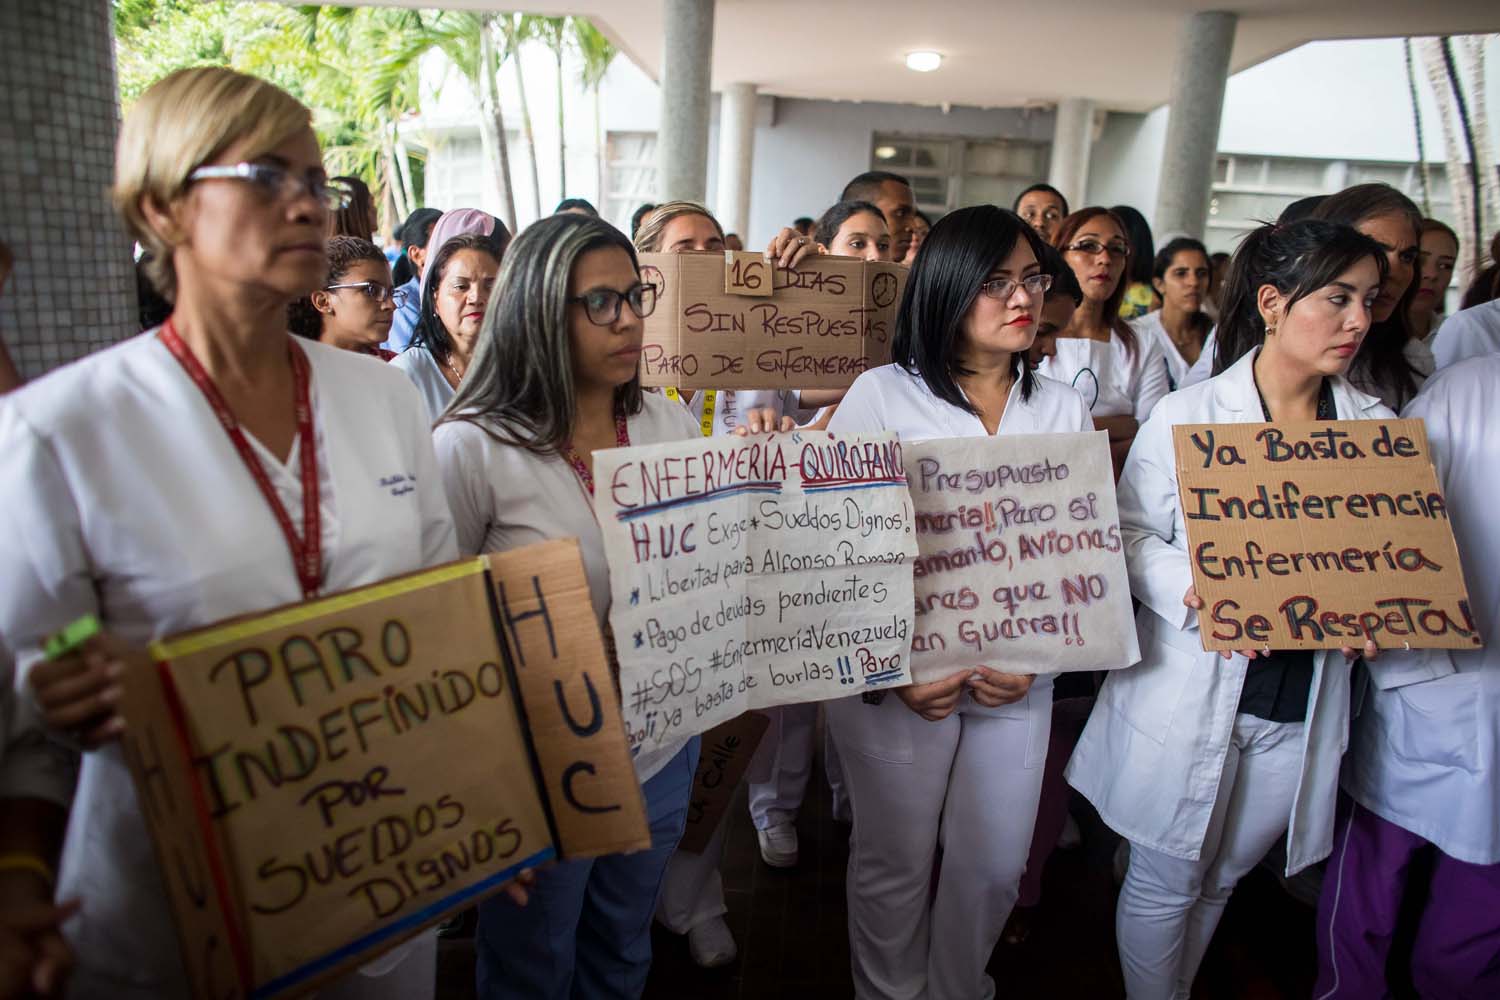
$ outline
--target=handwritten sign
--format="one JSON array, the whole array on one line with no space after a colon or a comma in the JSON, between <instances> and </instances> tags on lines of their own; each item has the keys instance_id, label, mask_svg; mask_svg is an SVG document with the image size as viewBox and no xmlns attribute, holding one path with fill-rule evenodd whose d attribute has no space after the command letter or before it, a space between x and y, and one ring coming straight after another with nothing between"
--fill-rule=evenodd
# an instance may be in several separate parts
<instances>
[{"instance_id":1,"label":"handwritten sign","mask_svg":"<svg viewBox=\"0 0 1500 1000\"><path fill-rule=\"evenodd\" d=\"M703 852L733 801L734 795L770 725L769 716L759 712L747 712L703 734L698 765L691 790L684 832L678 848L698 854Z\"/></svg>"},{"instance_id":2,"label":"handwritten sign","mask_svg":"<svg viewBox=\"0 0 1500 1000\"><path fill-rule=\"evenodd\" d=\"M558 857L552 819L566 830L568 782L537 764L567 756L529 738L513 660L502 645L486 562L467 560L348 592L190 632L152 645L156 667L127 673L122 709L129 723L123 747L156 848L195 997L267 997L308 991L500 888L518 872ZM587 592L575 548L572 565L559 550L529 565L520 550L498 566L506 586L537 583L530 604L512 603L509 639L529 672L552 669L559 684L596 653L585 638L543 656L527 615ZM636 807L634 837L615 829L607 841L648 841L632 772L627 787L573 784L576 799ZM609 747L567 748L609 780L630 767L622 736ZM558 742L542 708L539 731Z\"/></svg>"},{"instance_id":3,"label":"handwritten sign","mask_svg":"<svg viewBox=\"0 0 1500 1000\"><path fill-rule=\"evenodd\" d=\"M914 564L916 612L912 672L915 683L942 679L961 669L982 665L1012 673L1046 673L1127 667L1139 659L1106 433L1093 432L931 440L903 444L920 552Z\"/></svg>"},{"instance_id":4,"label":"handwritten sign","mask_svg":"<svg viewBox=\"0 0 1500 1000\"><path fill-rule=\"evenodd\" d=\"M1194 585L1205 606L1198 619L1205 649L1307 649L1361 646L1368 636L1384 648L1471 648L1483 644L1470 610L1458 554L1421 420L1392 419L1283 424L1181 425L1173 428L1180 497L1187 531Z\"/></svg>"},{"instance_id":5,"label":"handwritten sign","mask_svg":"<svg viewBox=\"0 0 1500 1000\"><path fill-rule=\"evenodd\" d=\"M624 718L632 748L650 750L713 727L749 709L832 698L909 683L914 536L900 443L890 434L837 436L824 432L796 432L784 435L706 438L595 453L595 509L604 537L612 588L611 623L618 647Z\"/></svg>"},{"instance_id":6,"label":"handwritten sign","mask_svg":"<svg viewBox=\"0 0 1500 1000\"><path fill-rule=\"evenodd\" d=\"M643 385L703 389L841 388L849 386L862 371L888 363L897 310L906 272L898 265L825 255L806 259L793 270L772 265L757 253L727 253L641 254L642 279L658 288L657 308L646 320L641 368Z\"/></svg>"}]
</instances>

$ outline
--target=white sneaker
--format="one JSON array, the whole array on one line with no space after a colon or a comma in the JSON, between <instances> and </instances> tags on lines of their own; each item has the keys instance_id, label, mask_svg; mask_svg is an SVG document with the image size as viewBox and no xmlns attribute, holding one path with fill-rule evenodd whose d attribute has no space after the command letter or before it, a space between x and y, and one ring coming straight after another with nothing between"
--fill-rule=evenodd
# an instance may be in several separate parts
<instances>
[{"instance_id":1,"label":"white sneaker","mask_svg":"<svg viewBox=\"0 0 1500 1000\"><path fill-rule=\"evenodd\" d=\"M691 928L687 935L691 957L698 966L706 969L724 966L734 961L737 956L737 947L731 932L722 916L717 916Z\"/></svg>"},{"instance_id":2,"label":"white sneaker","mask_svg":"<svg viewBox=\"0 0 1500 1000\"><path fill-rule=\"evenodd\" d=\"M790 868L797 866L799 853L798 837L794 825L790 823L782 823L757 831L761 856L767 865L774 868Z\"/></svg>"}]
</instances>

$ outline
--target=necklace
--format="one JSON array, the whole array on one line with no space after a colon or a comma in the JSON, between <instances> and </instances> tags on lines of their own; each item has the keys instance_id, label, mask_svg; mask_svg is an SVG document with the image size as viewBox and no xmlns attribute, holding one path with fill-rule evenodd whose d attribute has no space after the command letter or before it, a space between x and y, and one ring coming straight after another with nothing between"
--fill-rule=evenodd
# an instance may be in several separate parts
<instances>
[{"instance_id":1,"label":"necklace","mask_svg":"<svg viewBox=\"0 0 1500 1000\"><path fill-rule=\"evenodd\" d=\"M452 362L451 352L448 357L444 359L444 363L454 377L454 387L456 388L462 382L463 374Z\"/></svg>"}]
</instances>

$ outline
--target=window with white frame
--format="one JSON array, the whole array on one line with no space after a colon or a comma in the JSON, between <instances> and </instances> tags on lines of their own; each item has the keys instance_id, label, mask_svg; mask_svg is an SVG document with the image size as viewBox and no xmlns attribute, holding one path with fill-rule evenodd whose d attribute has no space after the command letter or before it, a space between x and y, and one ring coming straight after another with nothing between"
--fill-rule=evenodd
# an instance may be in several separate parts
<instances>
[{"instance_id":1,"label":"window with white frame","mask_svg":"<svg viewBox=\"0 0 1500 1000\"><path fill-rule=\"evenodd\" d=\"M1008 208L1019 192L1046 174L1049 149L1048 144L1016 139L979 139L905 136L897 134L875 134L871 161L873 169L887 170L909 178L918 208L935 218L958 207L980 204L995 204Z\"/></svg>"},{"instance_id":2,"label":"window with white frame","mask_svg":"<svg viewBox=\"0 0 1500 1000\"><path fill-rule=\"evenodd\" d=\"M653 132L635 132L613 131L608 133L606 141L606 191L599 208L606 220L628 233L631 216L642 203L653 201L657 185L657 134Z\"/></svg>"}]
</instances>

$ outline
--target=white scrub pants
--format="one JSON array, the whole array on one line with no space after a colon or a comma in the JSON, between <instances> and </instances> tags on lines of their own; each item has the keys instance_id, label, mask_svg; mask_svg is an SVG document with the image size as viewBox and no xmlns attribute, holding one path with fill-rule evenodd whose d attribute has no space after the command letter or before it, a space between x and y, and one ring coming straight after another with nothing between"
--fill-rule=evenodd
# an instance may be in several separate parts
<instances>
[{"instance_id":1,"label":"white scrub pants","mask_svg":"<svg viewBox=\"0 0 1500 1000\"><path fill-rule=\"evenodd\" d=\"M1274 723L1248 714L1238 714L1199 860L1175 858L1132 841L1129 867L1118 901L1116 920L1117 939L1128 1000L1188 1000L1194 978L1236 883L1264 857L1287 828L1301 769L1304 723Z\"/></svg>"},{"instance_id":2,"label":"white scrub pants","mask_svg":"<svg viewBox=\"0 0 1500 1000\"><path fill-rule=\"evenodd\" d=\"M830 730L837 745L854 817L847 882L851 953L856 995L861 1000L972 1000L993 995L994 986L984 971L1017 897L1032 838L1050 726L1051 684L1037 683L1029 696L1002 716L956 713L937 723L925 721L891 693L877 706L852 698L826 703ZM935 896L931 892L938 847L944 851Z\"/></svg>"}]
</instances>

